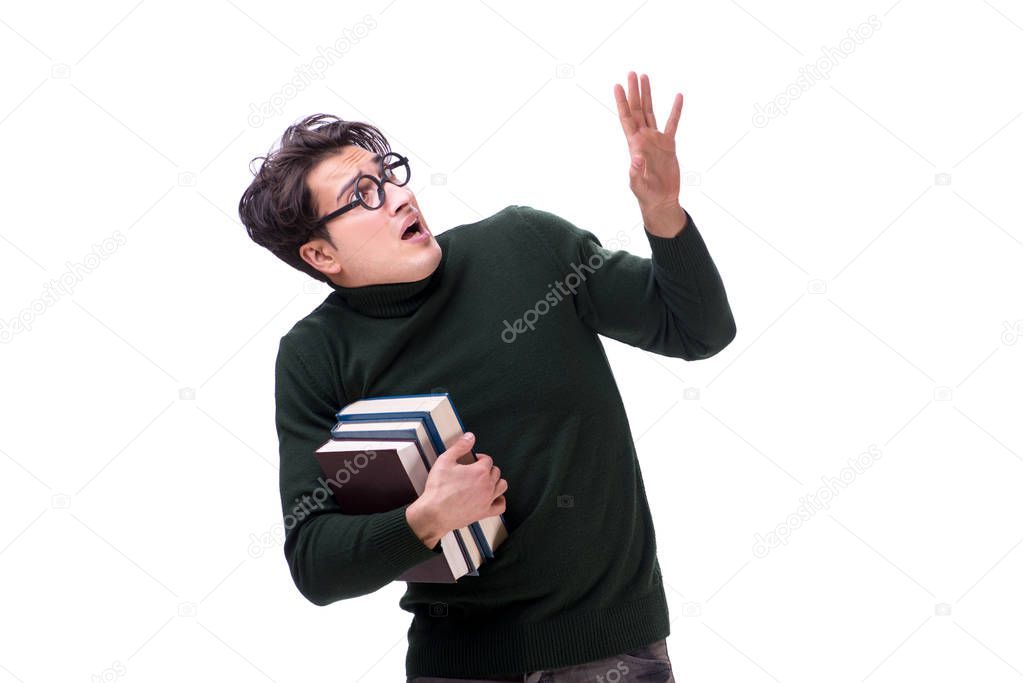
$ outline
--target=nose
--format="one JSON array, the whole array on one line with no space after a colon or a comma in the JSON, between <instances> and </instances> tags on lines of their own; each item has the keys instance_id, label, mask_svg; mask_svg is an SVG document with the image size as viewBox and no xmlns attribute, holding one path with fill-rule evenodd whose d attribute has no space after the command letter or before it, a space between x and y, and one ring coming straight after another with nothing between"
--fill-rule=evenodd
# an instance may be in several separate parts
<instances>
[{"instance_id":1,"label":"nose","mask_svg":"<svg viewBox=\"0 0 1023 683\"><path fill-rule=\"evenodd\" d=\"M412 198L412 193L408 183L402 186L399 186L389 181L383 184L385 195L385 204L388 212L392 215L398 215L406 204L410 203Z\"/></svg>"}]
</instances>

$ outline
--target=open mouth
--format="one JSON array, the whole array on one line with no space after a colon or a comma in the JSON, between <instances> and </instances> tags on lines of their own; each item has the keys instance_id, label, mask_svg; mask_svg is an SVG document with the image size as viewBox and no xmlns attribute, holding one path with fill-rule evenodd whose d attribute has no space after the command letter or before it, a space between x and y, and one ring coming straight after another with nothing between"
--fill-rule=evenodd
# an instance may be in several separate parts
<instances>
[{"instance_id":1,"label":"open mouth","mask_svg":"<svg viewBox=\"0 0 1023 683\"><path fill-rule=\"evenodd\" d=\"M421 232L421 230L418 220L409 226L404 232L401 237L402 240L406 240L411 238L415 236Z\"/></svg>"}]
</instances>

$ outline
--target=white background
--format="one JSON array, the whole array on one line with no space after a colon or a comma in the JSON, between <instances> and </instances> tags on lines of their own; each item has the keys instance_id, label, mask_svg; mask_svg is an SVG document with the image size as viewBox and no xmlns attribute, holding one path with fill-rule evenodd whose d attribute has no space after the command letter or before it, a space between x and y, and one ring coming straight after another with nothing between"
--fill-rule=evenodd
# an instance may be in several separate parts
<instances>
[{"instance_id":1,"label":"white background","mask_svg":"<svg viewBox=\"0 0 1023 683\"><path fill-rule=\"evenodd\" d=\"M632 69L650 74L661 127L676 91L685 95L677 146L686 181L680 197L704 236L727 287L739 334L725 351L701 363L661 357L606 340L640 452L671 609L669 648L678 681L1019 681L1023 676L1023 495L1020 371L1023 366L1023 215L1019 203L1023 94L1017 85L1023 47L1023 9L1011 2L718 3L631 2L612 5L464 1L442 8L404 0L346 3L213 2L5 5L0 16L1 319L0 542L0 681L403 681L408 615L396 606L404 584L323 608L307 603L295 589L273 531L280 529L272 365L279 338L330 291L249 241L236 216L252 158L266 153L287 124L317 111L375 123L412 162L414 191L435 231L478 220L514 203L550 210L610 241L624 229L633 253L650 256L628 182L628 157L611 90ZM861 453L879 455L806 519L789 516ZM785 113L755 122L753 114L790 90ZM788 542L758 556L754 544L781 526ZM831 75L797 84L803 70L827 61ZM63 280L66 290L47 302L43 292Z\"/></svg>"}]
</instances>

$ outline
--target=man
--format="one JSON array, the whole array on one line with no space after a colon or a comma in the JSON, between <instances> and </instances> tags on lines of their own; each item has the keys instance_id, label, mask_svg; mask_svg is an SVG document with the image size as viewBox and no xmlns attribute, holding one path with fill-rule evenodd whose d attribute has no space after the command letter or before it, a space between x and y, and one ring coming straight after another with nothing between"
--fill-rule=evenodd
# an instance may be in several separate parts
<instances>
[{"instance_id":1,"label":"man","mask_svg":"<svg viewBox=\"0 0 1023 683\"><path fill-rule=\"evenodd\" d=\"M598 334L665 356L696 360L711 357L729 344L737 332L721 278L692 219L679 203L680 177L674 139L683 101L678 93L663 133L656 129L648 77L628 73L629 97L618 83L613 90L630 153L630 187L638 201L653 259L604 248L595 235L543 210L512 204L489 218L434 234L408 185L409 165L372 126L318 114L288 128L241 199L239 211L250 237L287 263L331 285L333 293L281 338L275 369L281 493L286 530L284 550L296 587L314 605L370 594L436 553L443 533L489 515L503 513L510 534L476 575L451 584L409 583L398 605L413 614L405 668L410 681L492 681L673 680L666 645L669 621L649 507L624 406ZM327 439L339 408L362 397L447 391L483 452L471 466L455 462L473 443L464 440L440 456L419 500L388 513L345 516L322 490L314 450ZM549 180L586 168L550 161Z\"/></svg>"}]
</instances>

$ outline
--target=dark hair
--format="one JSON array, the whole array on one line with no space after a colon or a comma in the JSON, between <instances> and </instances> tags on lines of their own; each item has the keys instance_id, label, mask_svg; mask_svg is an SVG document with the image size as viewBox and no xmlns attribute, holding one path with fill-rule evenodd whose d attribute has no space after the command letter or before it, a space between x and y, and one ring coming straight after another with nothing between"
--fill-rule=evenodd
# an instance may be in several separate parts
<instances>
[{"instance_id":1,"label":"dark hair","mask_svg":"<svg viewBox=\"0 0 1023 683\"><path fill-rule=\"evenodd\" d=\"M330 282L328 277L303 260L298 253L298 248L312 238L324 238L333 245L325 226L314 226L318 216L314 198L307 184L308 173L322 160L340 152L342 147L352 145L383 155L391 151L386 138L376 127L366 123L344 120L328 114L315 114L289 126L284 132L279 143L265 156L252 158L248 166L255 177L239 201L239 216L250 238L293 267L321 281ZM252 169L253 163L263 159L258 171Z\"/></svg>"}]
</instances>

